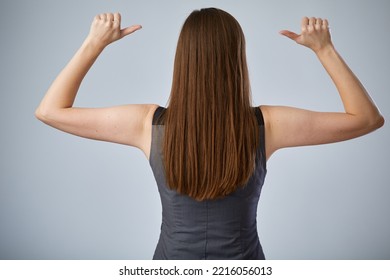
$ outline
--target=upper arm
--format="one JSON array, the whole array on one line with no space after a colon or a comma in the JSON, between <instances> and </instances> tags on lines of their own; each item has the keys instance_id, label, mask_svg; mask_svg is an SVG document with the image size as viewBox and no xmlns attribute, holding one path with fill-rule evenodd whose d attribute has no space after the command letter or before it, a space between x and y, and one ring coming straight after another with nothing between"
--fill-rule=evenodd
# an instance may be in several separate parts
<instances>
[{"instance_id":1,"label":"upper arm","mask_svg":"<svg viewBox=\"0 0 390 280\"><path fill-rule=\"evenodd\" d=\"M267 158L275 151L282 148L299 146L312 145L331 143L347 140L366 134L375 129L372 124L368 123L363 119L347 113L329 112L318 112L290 107L278 106L261 106L265 121L266 135L266 140Z\"/></svg>"},{"instance_id":2,"label":"upper arm","mask_svg":"<svg viewBox=\"0 0 390 280\"><path fill-rule=\"evenodd\" d=\"M87 138L104 141L112 142L137 147L147 153L149 144L146 138L150 138L151 122L154 110L158 105L131 104L133 105L127 105L105 108L74 108L58 109L55 113L37 114L38 118L47 124L68 133Z\"/></svg>"}]
</instances>

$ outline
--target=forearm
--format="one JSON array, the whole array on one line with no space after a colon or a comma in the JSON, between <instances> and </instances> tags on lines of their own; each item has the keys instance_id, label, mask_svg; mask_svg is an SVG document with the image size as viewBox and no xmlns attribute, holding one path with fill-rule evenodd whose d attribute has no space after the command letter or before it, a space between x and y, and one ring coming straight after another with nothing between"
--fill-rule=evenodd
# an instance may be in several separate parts
<instances>
[{"instance_id":1,"label":"forearm","mask_svg":"<svg viewBox=\"0 0 390 280\"><path fill-rule=\"evenodd\" d=\"M382 125L384 120L371 98L363 86L338 53L333 46L329 30L329 25L327 19L304 17L301 22L301 35L287 30L281 30L281 34L293 40L297 43L307 47L314 51L335 84L343 103L346 112L354 123L353 127L366 128L367 131L374 129Z\"/></svg>"},{"instance_id":2,"label":"forearm","mask_svg":"<svg viewBox=\"0 0 390 280\"><path fill-rule=\"evenodd\" d=\"M332 45L330 45L315 53L333 81L340 95L344 106L345 112L356 117L359 117L364 122L368 122L369 124L378 122L382 117L373 101L364 87Z\"/></svg>"},{"instance_id":3,"label":"forearm","mask_svg":"<svg viewBox=\"0 0 390 280\"><path fill-rule=\"evenodd\" d=\"M79 49L70 61L57 77L49 88L46 94L36 112L37 116L44 116L56 110L68 108L72 107L79 88L82 81L85 76L103 49L88 38L87 38Z\"/></svg>"},{"instance_id":4,"label":"forearm","mask_svg":"<svg viewBox=\"0 0 390 280\"><path fill-rule=\"evenodd\" d=\"M72 107L78 90L83 79L97 58L104 48L113 42L122 38L140 29L141 25L134 25L121 30L121 17L119 13L112 14L111 13L97 15L93 20L89 34L83 44L68 64L57 77L50 87L36 111L36 116L41 120L54 117L55 113L60 111L64 113L64 109Z\"/></svg>"}]
</instances>

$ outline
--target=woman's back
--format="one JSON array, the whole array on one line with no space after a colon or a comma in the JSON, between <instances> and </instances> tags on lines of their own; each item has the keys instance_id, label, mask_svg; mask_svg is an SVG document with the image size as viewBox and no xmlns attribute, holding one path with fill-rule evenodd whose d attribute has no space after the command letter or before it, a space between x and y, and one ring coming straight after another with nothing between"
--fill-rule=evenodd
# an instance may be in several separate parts
<instances>
[{"instance_id":1,"label":"woman's back","mask_svg":"<svg viewBox=\"0 0 390 280\"><path fill-rule=\"evenodd\" d=\"M163 218L160 238L154 258L185 259L260 259L264 257L257 234L256 217L258 200L266 171L266 161L275 151L288 147L323 144L347 140L366 134L382 126L385 121L368 93L335 49L331 40L328 21L317 18L302 18L300 34L285 30L280 33L310 49L314 52L335 84L346 112L317 112L285 106L263 106L252 111L243 32L233 17L218 9L206 9L194 12L187 18L190 28L183 28L180 36L176 53L173 82L169 105L165 115L166 124L158 123L158 117L165 109L158 109L152 126L153 114L158 106L145 104L132 104L107 108L78 108L73 106L79 86L93 63L107 45L140 29L140 24L121 29L121 14L102 14L95 17L89 34L81 47L50 87L35 114L42 121L60 130L83 137L134 146L142 150L150 161L160 192L163 211Z\"/></svg>"},{"instance_id":2,"label":"woman's back","mask_svg":"<svg viewBox=\"0 0 390 280\"><path fill-rule=\"evenodd\" d=\"M264 124L261 112L259 108L254 109L259 125L259 136L260 144L257 149L255 170L246 185L227 196L219 199L198 201L186 195L182 195L167 186L162 158L162 141L164 133L164 125L161 120L160 115L166 110L160 106L155 112L153 120L151 153L149 160L157 183L162 205L162 222L160 238L153 259L265 259L258 237L256 217L258 203L266 172L266 167L264 137Z\"/></svg>"}]
</instances>

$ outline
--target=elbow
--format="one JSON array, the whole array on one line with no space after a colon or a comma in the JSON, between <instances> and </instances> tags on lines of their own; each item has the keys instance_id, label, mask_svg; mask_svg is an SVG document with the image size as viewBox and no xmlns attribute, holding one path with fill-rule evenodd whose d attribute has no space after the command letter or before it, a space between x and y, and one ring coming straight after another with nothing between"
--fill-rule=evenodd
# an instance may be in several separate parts
<instances>
[{"instance_id":1,"label":"elbow","mask_svg":"<svg viewBox=\"0 0 390 280\"><path fill-rule=\"evenodd\" d=\"M45 114L41 108L39 106L35 111L35 117L39 120L44 122L45 118Z\"/></svg>"},{"instance_id":2,"label":"elbow","mask_svg":"<svg viewBox=\"0 0 390 280\"><path fill-rule=\"evenodd\" d=\"M377 121L376 124L376 129L377 129L383 126L385 122L385 119L384 118L380 113Z\"/></svg>"},{"instance_id":3,"label":"elbow","mask_svg":"<svg viewBox=\"0 0 390 280\"><path fill-rule=\"evenodd\" d=\"M37 119L40 120L42 119L42 114L39 108L39 107L36 109L34 114Z\"/></svg>"},{"instance_id":4,"label":"elbow","mask_svg":"<svg viewBox=\"0 0 390 280\"><path fill-rule=\"evenodd\" d=\"M368 126L370 130L370 132L376 130L380 128L384 125L385 121L384 117L379 113L369 122Z\"/></svg>"},{"instance_id":5,"label":"elbow","mask_svg":"<svg viewBox=\"0 0 390 280\"><path fill-rule=\"evenodd\" d=\"M51 118L50 113L47 109L42 108L42 106L39 106L35 111L35 117L39 120L47 124L50 118Z\"/></svg>"}]
</instances>

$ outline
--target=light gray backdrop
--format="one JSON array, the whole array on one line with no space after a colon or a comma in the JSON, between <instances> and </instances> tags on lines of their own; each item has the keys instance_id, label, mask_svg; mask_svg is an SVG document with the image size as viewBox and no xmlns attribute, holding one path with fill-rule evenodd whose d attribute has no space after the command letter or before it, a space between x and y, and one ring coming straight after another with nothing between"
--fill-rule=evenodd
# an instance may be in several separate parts
<instances>
[{"instance_id":1,"label":"light gray backdrop","mask_svg":"<svg viewBox=\"0 0 390 280\"><path fill-rule=\"evenodd\" d=\"M44 125L35 119L33 112L52 81L78 48L87 34L92 19L97 13L121 11L124 25L142 24L144 28L135 34L109 47L98 60L83 83L76 101L76 106L106 106L130 103L158 103L165 106L170 90L173 59L178 35L184 19L193 9L214 6L227 10L239 20L245 31L254 104L281 104L316 110L343 110L337 92L312 52L279 35L277 31L287 28L298 32L301 16L323 16L329 19L335 45L375 99L386 119L390 120L389 75L389 52L390 2L385 0L347 1L334 0L256 1L150 1L38 1L2 0L0 6L1 73L0 92L1 103L0 118L1 135L0 142L0 259L151 259L158 238L161 215L161 209L156 185L147 161L142 153L134 148L83 139L60 132ZM268 162L268 173L258 210L258 229L267 259L390 259L390 233L389 126L385 126L375 133L347 142L323 146L288 149L277 152Z\"/></svg>"}]
</instances>

